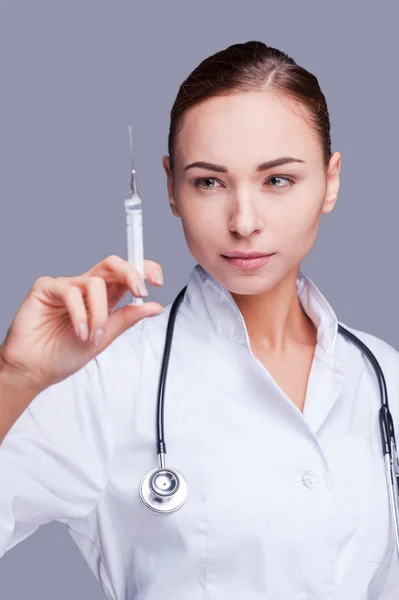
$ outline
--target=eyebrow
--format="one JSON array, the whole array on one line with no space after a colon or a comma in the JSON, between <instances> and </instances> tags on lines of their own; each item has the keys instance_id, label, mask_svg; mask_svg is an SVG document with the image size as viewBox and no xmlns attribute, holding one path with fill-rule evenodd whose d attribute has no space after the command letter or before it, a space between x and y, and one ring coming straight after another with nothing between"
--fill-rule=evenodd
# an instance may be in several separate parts
<instances>
[{"instance_id":1,"label":"eyebrow","mask_svg":"<svg viewBox=\"0 0 399 600\"><path fill-rule=\"evenodd\" d=\"M290 163L305 163L306 161L297 158L289 157L280 157L275 159L257 164L254 168L254 172L260 172L264 171L283 165ZM185 166L184 171L195 167L218 172L224 173L228 173L227 167L222 166L203 161L196 161Z\"/></svg>"}]
</instances>

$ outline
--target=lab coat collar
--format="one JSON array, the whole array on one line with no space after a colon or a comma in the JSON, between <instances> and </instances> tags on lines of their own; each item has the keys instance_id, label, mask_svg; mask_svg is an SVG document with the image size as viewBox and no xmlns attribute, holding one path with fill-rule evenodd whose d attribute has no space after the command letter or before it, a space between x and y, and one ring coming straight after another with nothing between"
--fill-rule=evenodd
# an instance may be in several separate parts
<instances>
[{"instance_id":1,"label":"lab coat collar","mask_svg":"<svg viewBox=\"0 0 399 600\"><path fill-rule=\"evenodd\" d=\"M306 425L314 435L318 433L338 399L344 385L347 365L348 345L343 336L338 335L338 321L335 313L329 303L311 279L299 271L297 279L297 293L303 309L317 327L317 342L309 378L303 412L301 412L280 388L281 399L294 414L301 426ZM246 325L241 313L230 292L223 286L206 270L197 263L190 274L183 302L188 309L196 323L200 322L205 326L210 325L217 334L245 347L254 358L261 364L252 351ZM265 377L271 378L270 374L264 369Z\"/></svg>"},{"instance_id":2,"label":"lab coat collar","mask_svg":"<svg viewBox=\"0 0 399 600\"><path fill-rule=\"evenodd\" d=\"M195 314L199 319L208 323L212 326L217 334L239 344L249 347L250 343L244 319L231 293L202 266L197 263L192 271L188 281L184 302ZM337 318L333 309L312 280L300 271L297 280L297 291L300 302L305 312L311 319L317 328L317 338L318 346L328 354L332 354L336 343L338 324Z\"/></svg>"}]
</instances>

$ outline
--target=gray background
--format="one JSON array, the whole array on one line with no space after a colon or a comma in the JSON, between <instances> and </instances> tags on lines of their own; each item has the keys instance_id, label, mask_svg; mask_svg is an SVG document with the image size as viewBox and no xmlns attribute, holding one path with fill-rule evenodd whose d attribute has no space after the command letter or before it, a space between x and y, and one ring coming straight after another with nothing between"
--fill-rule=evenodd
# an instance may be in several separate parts
<instances>
[{"instance_id":1,"label":"gray background","mask_svg":"<svg viewBox=\"0 0 399 600\"><path fill-rule=\"evenodd\" d=\"M108 255L116 253L126 259L124 200L129 188L129 158L128 123L133 129L139 189L144 205L145 256L162 264L166 281L162 290L150 287L149 299L168 304L185 284L195 262L186 246L180 222L170 211L161 157L167 152L169 112L180 84L203 58L231 44L256 39L281 49L317 76L328 103L332 125L332 149L342 152L341 190L334 212L323 216L317 243L301 268L327 296L339 319L351 326L375 334L399 349L398 230L399 200L398 177L398 58L397 39L398 9L393 2L368 3L360 2L250 2L235 4L231 0L190 2L34 1L1 0L0 8L1 109L0 114L0 231L1 291L0 340L35 279L42 275L77 275ZM0 562L0 600L19 600L27 598L101 600L105 597L62 523L50 523L7 553ZM122 304L131 300L129 293Z\"/></svg>"}]
</instances>

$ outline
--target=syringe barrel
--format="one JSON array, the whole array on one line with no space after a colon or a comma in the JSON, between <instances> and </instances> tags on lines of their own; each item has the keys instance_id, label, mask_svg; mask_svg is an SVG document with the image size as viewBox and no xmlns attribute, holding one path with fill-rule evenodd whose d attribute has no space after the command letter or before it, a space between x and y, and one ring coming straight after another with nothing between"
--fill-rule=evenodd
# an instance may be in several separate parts
<instances>
[{"instance_id":1,"label":"syringe barrel","mask_svg":"<svg viewBox=\"0 0 399 600\"><path fill-rule=\"evenodd\" d=\"M125 200L127 242L128 262L139 272L143 279L145 278L144 269L143 227L142 214L142 205L141 200L133 197ZM142 304L144 299L133 296L133 300L132 304Z\"/></svg>"}]
</instances>

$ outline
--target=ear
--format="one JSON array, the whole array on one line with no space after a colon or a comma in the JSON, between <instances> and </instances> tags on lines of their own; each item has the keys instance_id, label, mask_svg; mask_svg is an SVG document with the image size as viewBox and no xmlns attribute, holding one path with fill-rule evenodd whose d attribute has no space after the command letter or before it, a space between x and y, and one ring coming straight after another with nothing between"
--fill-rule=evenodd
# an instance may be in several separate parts
<instances>
[{"instance_id":1,"label":"ear","mask_svg":"<svg viewBox=\"0 0 399 600\"><path fill-rule=\"evenodd\" d=\"M340 182L339 178L341 165L341 154L338 152L334 152L330 159L330 160L327 172L327 187L325 199L322 209L322 213L328 214L334 209L337 199L339 190Z\"/></svg>"},{"instance_id":2,"label":"ear","mask_svg":"<svg viewBox=\"0 0 399 600\"><path fill-rule=\"evenodd\" d=\"M176 201L174 197L174 182L172 173L170 169L170 158L166 154L163 158L163 167L166 173L167 177L167 187L170 205L172 212L176 217L180 217L180 213L179 213Z\"/></svg>"}]
</instances>

